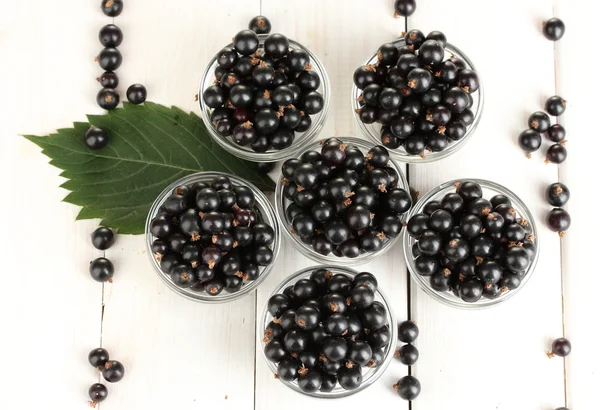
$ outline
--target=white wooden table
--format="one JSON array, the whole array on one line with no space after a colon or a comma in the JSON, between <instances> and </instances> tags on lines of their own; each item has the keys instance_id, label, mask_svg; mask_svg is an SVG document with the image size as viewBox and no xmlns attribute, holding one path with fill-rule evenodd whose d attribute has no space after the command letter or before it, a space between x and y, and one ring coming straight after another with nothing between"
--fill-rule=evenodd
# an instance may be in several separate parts
<instances>
[{"instance_id":1,"label":"white wooden table","mask_svg":"<svg viewBox=\"0 0 600 410\"><path fill-rule=\"evenodd\" d=\"M98 221L73 222L78 209L61 201L66 192L56 187L63 181L37 147L16 135L22 133L45 134L101 111L95 104L99 66L92 60L101 47L96 37L99 28L112 21L101 13L98 0L4 1L0 13L1 96L0 105L2 208L0 317L2 366L0 373L0 409L87 408L87 388L100 377L87 362L87 352L101 344L126 365L125 380L112 386L102 409L297 409L364 408L368 407L410 409L390 388L408 369L395 360L377 384L358 394L335 402L313 399L294 393L272 377L256 344L256 317L271 290L288 274L312 264L285 242L273 272L256 293L228 305L200 305L181 299L162 284L148 264L142 237L119 236L116 245L105 253L117 266L114 284L102 286L88 278L87 263L102 254L91 246L89 235ZM484 115L475 136L464 149L443 161L407 167L410 184L422 193L449 179L475 177L493 180L510 188L526 201L540 225L541 255L534 277L518 296L497 308L471 312L456 310L437 303L408 279L400 244L380 260L358 268L374 272L393 301L395 312L400 320L412 317L422 330L416 344L422 356L412 370L422 383L422 395L412 403L412 410L550 410L566 405L572 410L598 409L597 389L600 385L597 272L593 259L597 226L588 225L593 209L583 203L590 189L597 189L595 120L598 94L595 55L597 35L592 33L600 8L597 2L582 0L507 0L500 2L469 0L417 0L418 10L407 22L409 29L440 30L473 59L487 88ZM404 19L392 19L393 1L275 0L168 1L160 0L126 0L125 12L113 20L124 31L123 64L119 71L121 96L134 81L147 85L150 100L198 112L194 97L202 71L212 55L256 14L268 15L275 29L308 46L324 62L332 81L332 108L322 136L359 136L350 106L351 73L380 45L404 32ZM526 161L515 142L530 113L542 108L546 97L557 93L568 99L568 109L560 121L568 130L569 159L562 166L544 165L542 150ZM543 226L549 207L543 199L543 188L557 180L567 183L573 195L568 207L575 222L563 241ZM567 24L566 36L558 43L547 42L541 34L542 20L559 15ZM545 357L552 339L566 334L574 348L567 361Z\"/></svg>"}]
</instances>

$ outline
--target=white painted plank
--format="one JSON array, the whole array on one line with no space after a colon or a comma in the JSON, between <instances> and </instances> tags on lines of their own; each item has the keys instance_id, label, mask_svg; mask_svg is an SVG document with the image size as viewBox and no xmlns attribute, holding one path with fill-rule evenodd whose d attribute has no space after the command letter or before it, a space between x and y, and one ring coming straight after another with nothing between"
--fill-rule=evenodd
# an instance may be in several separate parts
<instances>
[{"instance_id":1,"label":"white painted plank","mask_svg":"<svg viewBox=\"0 0 600 410\"><path fill-rule=\"evenodd\" d=\"M122 360L127 370L125 378L112 388L110 401L106 401L104 409L164 408L185 409L252 409L254 394L254 316L255 296L251 295L228 305L204 305L185 300L170 291L156 276L148 261L142 236L120 238L121 244L106 252L117 267L114 284L106 289L104 297L105 309L103 328L103 342L107 349ZM158 0L127 0L124 12L114 22L124 31L124 41L120 47L124 61L119 71L121 96L132 83L143 83L148 91L148 99L166 105L173 104L185 110L199 112L194 98L201 75L207 63L222 46L230 42L237 29L243 29L259 10L259 1L230 0L213 3L184 0L174 4Z\"/></svg>"},{"instance_id":2,"label":"white painted plank","mask_svg":"<svg viewBox=\"0 0 600 410\"><path fill-rule=\"evenodd\" d=\"M262 0L262 14L270 18L274 32L280 32L310 48L321 60L326 68L332 84L332 104L328 120L320 138L332 136L360 136L358 132L351 107L352 75L355 69L376 51L379 45L397 36L403 29L403 20L395 20L392 16L392 5L387 2L372 3L366 14L364 1L346 1L342 6L339 2L312 0L300 2L285 2L273 0ZM333 403L326 400L317 400L294 392L275 379L268 368L258 344L256 363L256 409L270 408L274 402L284 402L287 410L304 409L308 406L315 409L330 408ZM354 267L360 271L366 270L376 274L384 291L393 301L394 311L398 320L405 320L407 313L406 271L400 242L384 257L374 262ZM349 408L362 408L373 403L388 403L396 408L408 408L408 404L400 399L390 387L409 370L395 359L378 382L358 394L335 401L335 406L343 405ZM282 254L271 274L258 290L258 305L259 314L272 290L289 275L298 270L315 264L295 250L291 242L286 240L282 247Z\"/></svg>"},{"instance_id":3,"label":"white painted plank","mask_svg":"<svg viewBox=\"0 0 600 410\"><path fill-rule=\"evenodd\" d=\"M4 354L3 363L11 371L0 378L0 408L37 409L49 403L60 403L64 409L87 408L89 386L98 381L98 372L87 363L87 353L100 343L101 285L89 278L88 263L102 253L92 248L89 235L96 226L96 221L75 222L78 208L60 201L68 192L57 187L65 180L58 176L61 171L50 166L38 147L17 135L22 133L43 135L62 127L71 126L74 120L85 121L84 113L100 113L94 99L98 88L95 79L97 65L92 61L97 48L97 28L102 19L80 0L62 1L60 8L51 3L27 1L4 4L0 19L0 49L3 55L0 76L3 80L0 110L2 117L0 124L0 165L3 189L1 210L4 217L0 246L3 251L3 285L0 300L0 325L3 330L0 347Z\"/></svg>"},{"instance_id":4,"label":"white painted plank","mask_svg":"<svg viewBox=\"0 0 600 410\"><path fill-rule=\"evenodd\" d=\"M571 409L583 409L593 407L597 400L596 389L600 384L600 359L597 353L597 341L600 337L600 330L594 318L600 308L590 272L594 272L594 264L587 255L595 255L597 248L592 236L600 227L595 218L591 217L588 204L593 201L594 179L600 171L598 163L594 158L595 152L588 147L593 143L589 128L590 119L597 117L591 95L595 95L597 87L582 86L578 79L581 68L577 61L589 52L583 39L589 37L596 26L594 19L600 12L600 4L581 0L569 1L555 0L554 16L563 19L566 25L566 34L556 45L557 94L568 100L567 110L560 120L567 130L568 159L559 167L559 180L567 185L571 192L571 198L566 207L572 217L572 226L562 242L563 289L564 303L565 335L571 342L573 347L572 354L565 359L566 371L567 407Z\"/></svg>"},{"instance_id":5,"label":"white painted plank","mask_svg":"<svg viewBox=\"0 0 600 410\"><path fill-rule=\"evenodd\" d=\"M513 0L495 4L489 2L420 0L416 12L409 20L409 29L418 28L425 32L440 30L446 33L449 42L457 46L472 59L482 78L486 93L484 113L475 137L457 154L436 163L410 166L411 184L423 193L442 182L452 179L474 177L492 180L506 186L521 197L533 213L540 228L541 253L537 268L527 287L512 299L496 308L474 312L457 310L442 305L418 289L412 295L413 315L422 330L417 345L422 353L414 372L422 384L422 394L412 405L415 410L441 409L482 410L506 409L515 410L556 408L563 404L563 377L561 361L548 360L544 352L550 339L561 330L560 251L558 237L542 226L547 207L541 194L542 189L557 177L556 167L544 165L542 154L538 152L531 160L525 159L516 142L518 134L527 126L526 120L530 113L543 108L543 102L554 91L553 46L541 35L539 23L553 13L551 2L544 0Z\"/></svg>"}]
</instances>

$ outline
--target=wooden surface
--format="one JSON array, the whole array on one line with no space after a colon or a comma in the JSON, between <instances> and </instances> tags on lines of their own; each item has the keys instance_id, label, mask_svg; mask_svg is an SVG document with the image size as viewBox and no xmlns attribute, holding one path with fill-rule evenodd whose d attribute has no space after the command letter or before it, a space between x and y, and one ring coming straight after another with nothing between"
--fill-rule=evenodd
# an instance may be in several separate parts
<instances>
[{"instance_id":1,"label":"wooden surface","mask_svg":"<svg viewBox=\"0 0 600 410\"><path fill-rule=\"evenodd\" d=\"M312 399L294 393L272 377L256 344L256 319L272 289L290 273L312 264L285 241L273 272L256 293L227 305L207 306L186 301L167 289L149 267L142 237L120 236L106 255L116 266L115 282L104 287L92 281L87 272L88 261L103 254L93 249L88 238L97 221L73 222L78 210L65 202L58 170L47 165L47 158L17 134L44 134L84 119L85 113L102 113L95 103L96 77L102 72L92 58L101 49L96 31L113 20L103 15L96 1L65 0L60 3L25 0L4 4L0 20L0 76L3 80L0 129L4 230L1 240L4 280L0 300L1 347L5 370L0 376L0 408L87 408L87 387L100 378L87 362L87 352L101 344L127 367L124 381L109 387L109 396L101 409L269 409L284 404L286 409L362 408L375 404L383 408L410 409L390 388L408 369L395 360L378 382L361 393L335 402ZM541 255L534 277L515 298L497 308L468 312L442 306L408 281L400 243L382 259L356 268L376 273L385 292L392 297L396 318L416 320L422 332L416 344L422 356L411 371L422 381L422 394L410 407L415 410L551 410L566 405L572 410L597 408L600 362L596 350L599 335L595 264L591 263L598 226L583 220L590 212L588 200L598 168L593 140L597 81L589 72L596 64L589 57L599 5L583 0L508 0L501 3L470 0L418 0L417 12L406 21L409 28L441 30L474 61L486 88L484 115L473 140L461 151L440 162L408 166L409 183L422 193L449 179L475 177L493 180L513 190L529 205L540 227ZM309 47L324 63L332 82L332 108L322 136L359 136L350 107L352 72L382 43L396 38L404 28L405 19L392 19L393 1L275 0L225 0L220 2L127 0L124 13L113 21L124 31L123 66L118 70L121 94L134 81L147 85L150 100L197 112L194 96L202 71L213 54L259 12L271 18L274 32L281 32ZM567 113L559 120L567 127L569 158L562 166L544 165L542 149L527 161L515 143L531 112L541 109L546 98L556 92L568 100ZM573 216L573 226L563 241L544 227L545 214L552 208L542 199L545 186L558 180L568 183L573 196L567 207ZM559 43L548 42L541 34L541 21L555 15L564 19L568 32ZM564 335L573 342L573 353L566 359L548 359L544 353L554 338Z\"/></svg>"}]
</instances>

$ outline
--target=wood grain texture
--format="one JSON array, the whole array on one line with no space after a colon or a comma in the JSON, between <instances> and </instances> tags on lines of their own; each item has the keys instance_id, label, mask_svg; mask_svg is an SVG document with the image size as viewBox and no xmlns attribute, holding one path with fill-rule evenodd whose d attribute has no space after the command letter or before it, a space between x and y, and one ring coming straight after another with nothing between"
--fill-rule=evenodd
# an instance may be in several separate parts
<instances>
[{"instance_id":1,"label":"wood grain texture","mask_svg":"<svg viewBox=\"0 0 600 410\"><path fill-rule=\"evenodd\" d=\"M593 387L600 385L600 358L597 353L597 341L600 337L600 329L593 317L600 309L592 277L595 268L588 255L595 255L597 247L594 240L590 240L590 233L600 230L600 225L595 218L589 218L590 212L587 205L596 197L593 186L600 170L595 151L591 149L593 137L589 128L590 120L598 116L591 95L596 95L598 87L581 86L581 66L575 63L590 52L584 41L595 29L595 18L600 12L600 5L579 0L571 1L555 0L554 16L562 19L566 25L566 32L563 38L555 44L557 81L556 92L568 101L567 109L559 121L567 130L568 159L559 166L559 181L565 183L571 191L571 198L566 207L572 218L572 225L562 242L562 253L564 309L564 335L572 342L573 352L564 360L566 380L566 406L571 409L595 408L598 399Z\"/></svg>"},{"instance_id":2,"label":"wood grain texture","mask_svg":"<svg viewBox=\"0 0 600 410\"><path fill-rule=\"evenodd\" d=\"M87 408L87 388L99 379L98 372L89 365L87 359L88 352L100 344L101 285L91 280L88 271L89 261L103 254L92 247L89 236L96 225L94 221L76 222L77 208L60 201L68 192L57 187L65 180L59 177L59 170L50 166L38 147L20 137L20 133L43 134L85 119L84 113L101 113L95 102L97 85L94 79L97 65L93 61L97 46L97 28L101 22L100 16L90 12L89 5L79 1L68 1L69 10L80 17L74 20L69 14L57 13L57 6L50 3L26 1L2 5L4 10L0 17L0 49L4 57L0 72L3 83L0 101L0 150L3 193L0 208L4 217L0 246L3 251L3 284L0 299L0 325L4 331L0 343L4 365L9 371L0 377L0 408L32 409L58 402L65 409Z\"/></svg>"},{"instance_id":3,"label":"wood grain texture","mask_svg":"<svg viewBox=\"0 0 600 410\"><path fill-rule=\"evenodd\" d=\"M413 372L422 382L422 394L413 404L413 410L447 409L451 410L554 409L564 402L562 362L548 359L544 353L549 341L561 330L560 244L557 236L544 227L543 221L547 210L542 190L557 178L556 167L544 165L541 151L527 161L517 144L517 136L526 127L529 114L542 108L546 98L554 93L554 57L552 44L541 35L541 21L552 15L552 3L545 0L513 0L497 4L468 1L443 2L435 0L420 0L415 14L409 18L409 29L418 28L425 32L440 30L446 33L449 42L457 46L472 59L485 86L484 114L473 139L459 152L443 160L430 164L410 166L410 183L419 191L426 192L438 184L451 179L475 177L492 180L507 187L521 197L531 210L539 226L541 253L534 275L524 289L512 299L497 307L481 311L462 311L443 306L415 287L412 295L413 317L423 330L417 344L422 355Z\"/></svg>"}]
</instances>

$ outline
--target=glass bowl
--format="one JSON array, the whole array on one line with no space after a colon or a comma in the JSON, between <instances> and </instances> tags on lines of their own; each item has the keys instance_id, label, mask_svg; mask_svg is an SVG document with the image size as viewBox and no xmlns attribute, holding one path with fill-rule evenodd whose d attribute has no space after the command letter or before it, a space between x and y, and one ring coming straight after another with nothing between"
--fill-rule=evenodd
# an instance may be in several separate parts
<instances>
[{"instance_id":1,"label":"glass bowl","mask_svg":"<svg viewBox=\"0 0 600 410\"><path fill-rule=\"evenodd\" d=\"M297 392L314 397L321 398L339 398L349 396L365 389L377 381L382 375L394 357L398 335L397 323L391 307L391 303L389 298L378 288L375 295L375 300L380 302L386 307L388 325L390 329L390 342L384 350L384 360L382 364L376 368L362 367L363 382L357 389L351 390L345 390L338 383L332 392L323 392L319 391L312 393L306 393L299 388L297 381L290 382L279 379L284 384ZM322 265L309 267L296 272L283 281L269 296L265 304L261 315L258 320L257 338L257 342L261 346L261 350L269 368L273 374L277 374L277 365L266 358L264 354L264 348L266 344L263 340L264 330L266 326L273 318L268 309L268 300L275 294L282 293L285 288L296 283L300 279L308 279L313 271L319 269L325 269L330 271L334 274L345 274L352 277L360 273L354 270L338 266Z\"/></svg>"},{"instance_id":2,"label":"glass bowl","mask_svg":"<svg viewBox=\"0 0 600 410\"><path fill-rule=\"evenodd\" d=\"M292 225L285 212L287 207L291 202L283 194L284 185L282 181L284 176L281 173L277 181L275 193L275 207L279 222L281 223L282 229L290 239L298 251L304 255L320 263L328 263L350 265L358 265L375 259L385 254L388 250L392 248L401 235L400 234L394 238L390 238L385 242L380 250L373 252L367 252L361 253L357 258L339 257L332 254L327 255L323 255L313 250L311 245L306 244L296 235L292 234L291 229ZM337 137L345 143L349 145L355 145L365 154L374 146L371 142L352 137ZM399 178L398 187L410 192L409 185L401 168L391 157L389 166L398 172ZM321 146L321 142L316 142L304 149L304 152L313 150L320 151ZM405 221L409 212L401 216L401 222ZM302 153L297 156L300 157Z\"/></svg>"},{"instance_id":3,"label":"glass bowl","mask_svg":"<svg viewBox=\"0 0 600 410\"><path fill-rule=\"evenodd\" d=\"M324 98L323 111L311 116L312 124L305 133L295 133L294 141L291 146L281 150L272 149L263 153L255 152L248 146L239 146L229 137L223 137L217 134L215 127L210 120L212 109L205 104L202 97L204 90L213 84L214 78L214 71L217 66L217 55L211 59L200 80L198 99L201 117L209 133L215 142L232 154L243 159L255 162L272 162L289 158L301 150L317 136L323 127L330 107L331 93L330 81L324 66L314 53L296 41L289 39L290 49L296 49L304 51L310 56L312 70L318 74L321 80L320 86L317 90ZM265 39L269 36L262 33L259 37L259 49L263 49ZM224 47L233 47L231 43Z\"/></svg>"},{"instance_id":4,"label":"glass bowl","mask_svg":"<svg viewBox=\"0 0 600 410\"><path fill-rule=\"evenodd\" d=\"M219 172L201 172L186 176L170 184L160 193L152 205L147 217L145 226L146 250L151 264L159 278L172 290L183 297L197 302L208 303L224 303L238 299L254 291L272 270L279 252L281 239L280 231L273 207L264 194L254 185L236 176ZM256 201L255 205L261 220L273 227L275 240L272 245L273 261L268 266L260 267L261 271L259 277L253 281L245 281L241 289L234 293L221 292L218 296L211 296L203 292L194 291L190 288L181 288L174 284L168 275L162 272L159 262L154 258L151 248L154 238L150 232L150 225L152 220L157 214L160 208L175 187L183 184L191 185L197 182L209 182L218 176L227 176L234 186L247 186L253 193Z\"/></svg>"},{"instance_id":5,"label":"glass bowl","mask_svg":"<svg viewBox=\"0 0 600 410\"><path fill-rule=\"evenodd\" d=\"M391 156L398 161L408 163L420 163L437 161L450 155L462 148L470 139L476 130L482 114L484 98L484 91L480 73L475 68L471 60L458 48L448 43L445 48L446 52L446 58L449 56L455 56L463 60L468 68L478 73L480 86L477 91L470 94L473 99L473 104L471 109L474 115L474 120L472 124L468 126L465 136L458 141L450 143L446 149L440 152L432 152L426 151L424 158L417 155L411 155L407 154L403 147L395 149L389 149ZM367 124L363 123L356 112L356 110L361 108L357 99L363 92L354 85L351 94L352 99L351 104L358 127L364 135L377 144L381 144L381 138L380 134L381 126L379 123ZM362 65L375 64L379 61L376 52ZM405 39L401 38L391 42L398 48L405 45Z\"/></svg>"},{"instance_id":6,"label":"glass bowl","mask_svg":"<svg viewBox=\"0 0 600 410\"><path fill-rule=\"evenodd\" d=\"M415 260L412 255L412 247L417 241L409 235L406 229L403 233L404 253L407 265L413 280L417 282L423 291L437 300L449 306L464 309L479 309L493 306L505 301L519 292L526 284L532 275L538 260L540 245L537 228L532 213L517 195L505 187L490 181L470 178L464 178L444 183L426 193L412 208L409 215L409 219L417 213L422 213L426 203L432 200L441 200L446 193L455 192L455 183L469 181L478 183L482 187L483 197L488 199L497 194L504 194L509 198L518 217L526 219L535 238L536 251L535 256L522 279L520 286L516 290L511 290L494 299L489 299L482 297L479 301L472 303L465 302L450 291L444 292L439 292L431 288L429 278L421 275L416 271Z\"/></svg>"}]
</instances>

